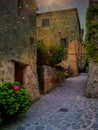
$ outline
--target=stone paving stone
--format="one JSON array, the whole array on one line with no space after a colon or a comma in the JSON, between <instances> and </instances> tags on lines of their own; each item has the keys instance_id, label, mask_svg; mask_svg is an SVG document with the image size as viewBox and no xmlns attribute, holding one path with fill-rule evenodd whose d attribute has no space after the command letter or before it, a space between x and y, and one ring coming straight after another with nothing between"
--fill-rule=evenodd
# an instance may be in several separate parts
<instances>
[{"instance_id":1,"label":"stone paving stone","mask_svg":"<svg viewBox=\"0 0 98 130\"><path fill-rule=\"evenodd\" d=\"M98 122L96 123L94 123L91 128L98 129Z\"/></svg>"},{"instance_id":2,"label":"stone paving stone","mask_svg":"<svg viewBox=\"0 0 98 130\"><path fill-rule=\"evenodd\" d=\"M16 129L18 130L25 130L26 128L27 127L23 127L21 126Z\"/></svg>"},{"instance_id":3,"label":"stone paving stone","mask_svg":"<svg viewBox=\"0 0 98 130\"><path fill-rule=\"evenodd\" d=\"M42 97L37 103L33 104L31 108L22 116L14 123L9 123L11 124L1 127L0 126L0 130L98 130L98 99L88 99L86 98L84 93L86 85L87 77L87 75L86 74L82 74L77 77L72 77L65 80L60 87L55 88L54 90L47 94L43 95L42 96Z\"/></svg>"},{"instance_id":4,"label":"stone paving stone","mask_svg":"<svg viewBox=\"0 0 98 130\"><path fill-rule=\"evenodd\" d=\"M35 130L44 130L46 128L43 126L37 126L36 125Z\"/></svg>"},{"instance_id":5,"label":"stone paving stone","mask_svg":"<svg viewBox=\"0 0 98 130\"><path fill-rule=\"evenodd\" d=\"M54 128L51 127L49 127L44 130L52 130Z\"/></svg>"}]
</instances>

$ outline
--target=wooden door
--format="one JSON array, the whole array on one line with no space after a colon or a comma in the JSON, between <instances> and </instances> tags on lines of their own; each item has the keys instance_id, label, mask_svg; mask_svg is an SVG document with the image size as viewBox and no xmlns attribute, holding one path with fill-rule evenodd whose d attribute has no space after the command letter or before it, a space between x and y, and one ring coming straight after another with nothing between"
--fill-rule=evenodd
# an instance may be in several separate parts
<instances>
[{"instance_id":1,"label":"wooden door","mask_svg":"<svg viewBox=\"0 0 98 130\"><path fill-rule=\"evenodd\" d=\"M22 85L23 83L23 72L24 66L20 65L22 64L16 63L15 64L15 81L20 82Z\"/></svg>"}]
</instances>

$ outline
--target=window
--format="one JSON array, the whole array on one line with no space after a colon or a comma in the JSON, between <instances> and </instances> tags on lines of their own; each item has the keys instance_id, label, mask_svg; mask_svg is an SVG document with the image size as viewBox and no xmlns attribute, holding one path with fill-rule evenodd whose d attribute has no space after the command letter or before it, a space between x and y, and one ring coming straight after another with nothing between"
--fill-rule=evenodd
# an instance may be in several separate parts
<instances>
[{"instance_id":1,"label":"window","mask_svg":"<svg viewBox=\"0 0 98 130\"><path fill-rule=\"evenodd\" d=\"M49 26L49 19L42 19L42 27L46 27Z\"/></svg>"},{"instance_id":2,"label":"window","mask_svg":"<svg viewBox=\"0 0 98 130\"><path fill-rule=\"evenodd\" d=\"M61 38L61 44L66 45L64 46L68 47L68 39L66 38Z\"/></svg>"}]
</instances>

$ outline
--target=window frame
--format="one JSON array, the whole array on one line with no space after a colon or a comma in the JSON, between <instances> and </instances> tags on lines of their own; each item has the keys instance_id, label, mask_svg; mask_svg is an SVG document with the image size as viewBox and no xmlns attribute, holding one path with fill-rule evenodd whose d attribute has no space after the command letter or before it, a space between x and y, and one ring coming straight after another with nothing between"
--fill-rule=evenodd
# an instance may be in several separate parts
<instances>
[{"instance_id":1,"label":"window frame","mask_svg":"<svg viewBox=\"0 0 98 130\"><path fill-rule=\"evenodd\" d=\"M50 26L50 22L49 18L43 18L42 21L42 27L49 27Z\"/></svg>"}]
</instances>

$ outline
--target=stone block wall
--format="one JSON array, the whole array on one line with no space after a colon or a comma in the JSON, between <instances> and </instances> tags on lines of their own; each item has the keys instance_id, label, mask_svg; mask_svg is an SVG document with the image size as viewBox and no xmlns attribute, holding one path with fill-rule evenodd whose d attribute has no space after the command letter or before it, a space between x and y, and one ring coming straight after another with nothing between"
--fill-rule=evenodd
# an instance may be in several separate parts
<instances>
[{"instance_id":1,"label":"stone block wall","mask_svg":"<svg viewBox=\"0 0 98 130\"><path fill-rule=\"evenodd\" d=\"M67 60L71 70L72 70L73 74L73 76L77 76L78 74L78 56L77 58L78 50L78 42L77 41L73 41L73 42L69 44L68 51L68 56Z\"/></svg>"},{"instance_id":2,"label":"stone block wall","mask_svg":"<svg viewBox=\"0 0 98 130\"><path fill-rule=\"evenodd\" d=\"M79 74L79 70L82 70L84 68L85 64L85 51L84 44L80 43L81 42L74 40L76 41L74 41L69 44L68 51L68 56L67 60L69 65L73 72L73 75L76 76Z\"/></svg>"},{"instance_id":3,"label":"stone block wall","mask_svg":"<svg viewBox=\"0 0 98 130\"><path fill-rule=\"evenodd\" d=\"M42 40L47 44L52 43L56 42L54 43L59 43L61 42L61 38L65 38L67 41L67 43L69 43L74 40L79 40L80 38L80 25L77 9L69 9L69 10L53 11L52 12L40 13L37 15L37 20L36 18L37 23L36 27L37 31L37 38L38 40ZM49 19L49 26L42 26L42 21L45 19Z\"/></svg>"},{"instance_id":4,"label":"stone block wall","mask_svg":"<svg viewBox=\"0 0 98 130\"><path fill-rule=\"evenodd\" d=\"M11 82L14 81L14 66L13 62L7 60L3 60L1 61L0 59L0 84L3 82L7 81Z\"/></svg>"},{"instance_id":5,"label":"stone block wall","mask_svg":"<svg viewBox=\"0 0 98 130\"><path fill-rule=\"evenodd\" d=\"M43 72L43 81L44 89L44 93L48 93L49 92L53 89L58 86L58 84L62 82L64 79L64 73L61 71L57 69L47 66L42 66Z\"/></svg>"},{"instance_id":6,"label":"stone block wall","mask_svg":"<svg viewBox=\"0 0 98 130\"><path fill-rule=\"evenodd\" d=\"M21 66L19 67L23 66L23 74L22 76L18 70L18 72L19 76L23 78L23 85L26 86L27 89L31 98L32 102L39 99L40 97L38 85L37 75L36 62L37 62L36 55L36 32L35 25L36 19L35 21L36 12L35 14L36 9L36 5L33 5L31 7L31 3L35 0L30 0L22 1L22 4L15 0L4 0L1 2L0 0L0 83L10 81L10 82L17 81L16 78L16 70L15 65L17 64ZM20 7L21 5L21 9Z\"/></svg>"},{"instance_id":7,"label":"stone block wall","mask_svg":"<svg viewBox=\"0 0 98 130\"><path fill-rule=\"evenodd\" d=\"M85 64L85 48L83 44L76 40L75 40L69 44L67 54L67 58L66 59L62 59L64 60L58 65L60 66L66 70L67 69L69 69L72 73L73 76L77 76L79 73L79 69L82 70L84 68Z\"/></svg>"},{"instance_id":8,"label":"stone block wall","mask_svg":"<svg viewBox=\"0 0 98 130\"><path fill-rule=\"evenodd\" d=\"M88 75L88 79L86 91L86 96L90 98L92 97L93 98L98 98L98 63L92 62L90 62L89 65Z\"/></svg>"},{"instance_id":9,"label":"stone block wall","mask_svg":"<svg viewBox=\"0 0 98 130\"><path fill-rule=\"evenodd\" d=\"M89 24L89 26L87 26L87 34L87 38L90 38L86 40L88 40L87 43L89 42L89 46L87 46L88 48L91 44L92 45L91 50L90 48L91 54L89 53L90 58L89 61L88 77L88 79L86 91L86 96L90 98L98 98L98 0L89 0L90 6L88 9L89 9L87 13L91 18L87 19L88 21L87 20L87 25ZM92 31L93 30L95 31Z\"/></svg>"}]
</instances>

